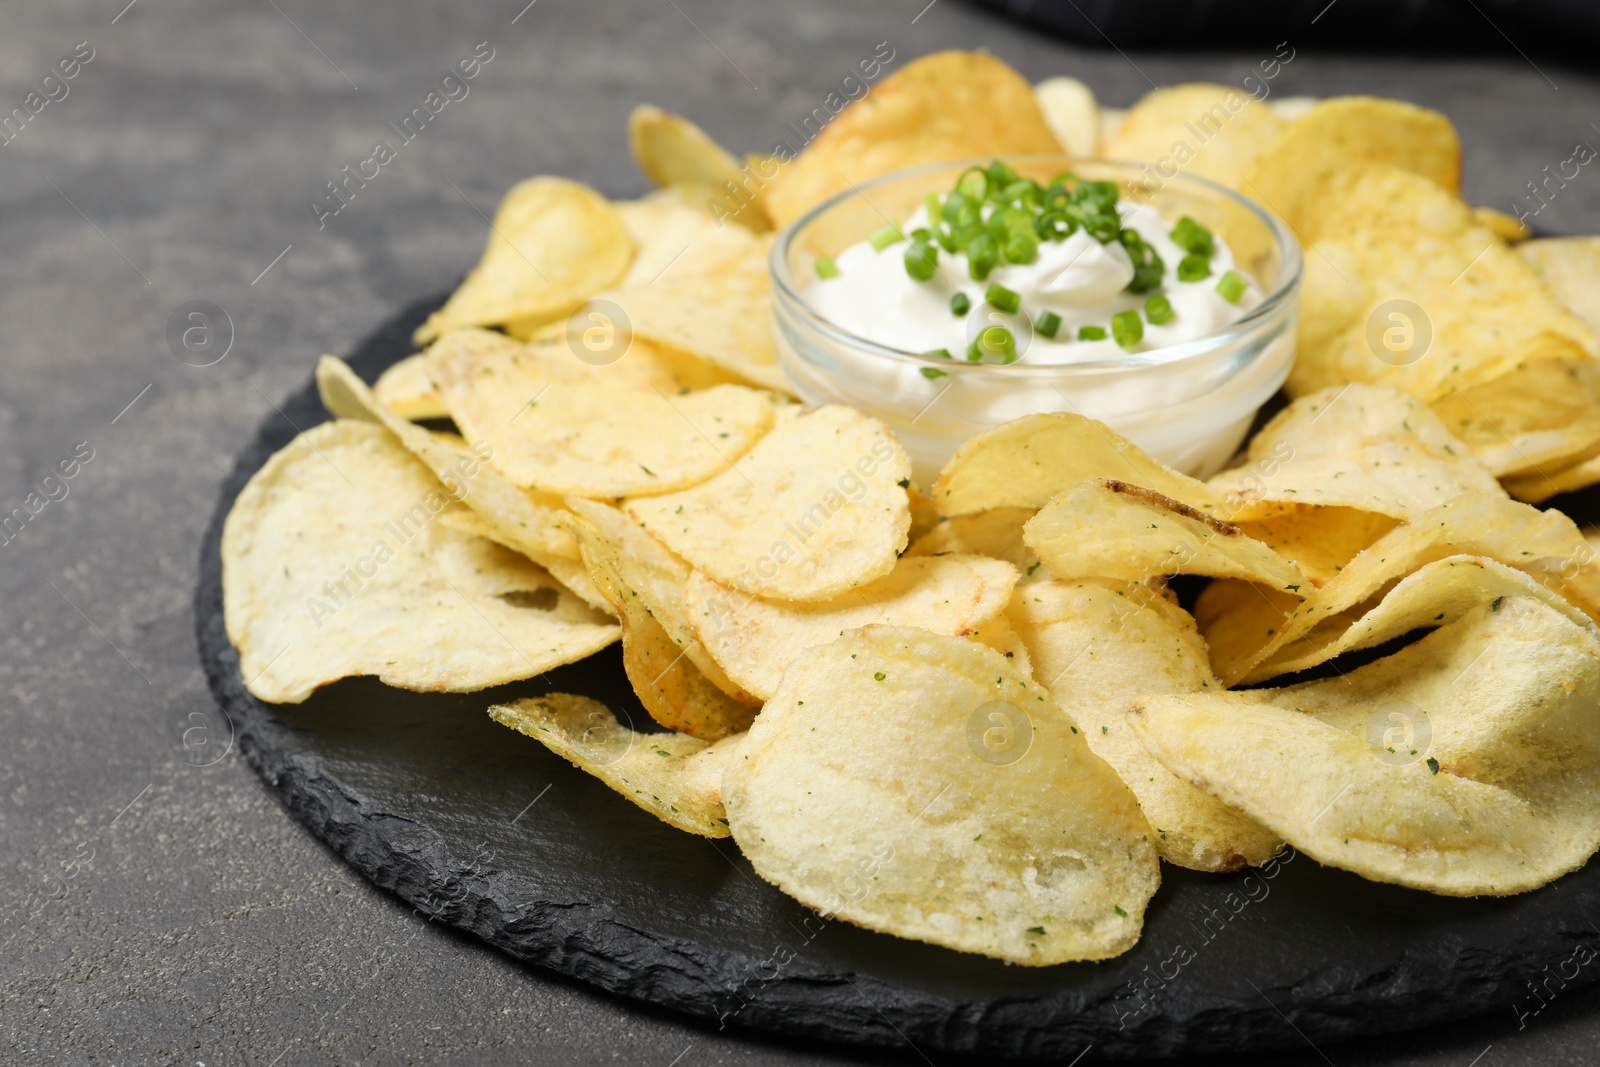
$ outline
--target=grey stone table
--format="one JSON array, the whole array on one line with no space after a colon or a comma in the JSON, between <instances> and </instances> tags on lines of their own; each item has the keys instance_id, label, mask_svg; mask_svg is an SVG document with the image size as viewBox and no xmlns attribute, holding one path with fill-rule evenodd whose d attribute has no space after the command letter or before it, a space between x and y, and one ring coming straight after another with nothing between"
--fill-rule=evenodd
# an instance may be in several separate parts
<instances>
[{"instance_id":1,"label":"grey stone table","mask_svg":"<svg viewBox=\"0 0 1600 1067\"><path fill-rule=\"evenodd\" d=\"M567 1063L715 1064L853 1062L848 1055L703 1030L523 968L373 890L278 812L229 741L196 665L191 600L202 528L232 457L325 350L341 351L408 299L445 288L480 252L487 213L510 183L535 172L582 176L614 196L641 193L622 130L630 107L649 100L694 117L727 145L767 149L882 41L903 58L948 46L988 47L1032 77L1076 73L1121 106L1156 84L1199 78L1238 82L1261 57L1078 51L1030 36L953 0L716 6L697 0L588 4L565 0L321 5L304 0L32 0L0 9L0 115L22 107L0 150L0 512L47 500L0 555L0 1061L78 1064ZM1474 60L1324 55L1311 26L1275 86L1277 93L1388 93L1447 110L1465 133L1469 195L1502 209L1579 141L1600 139L1600 81L1520 40ZM1272 1062L1493 1067L1594 1062L1600 1017L1577 993L1553 1001L1520 1032L1511 1009L1439 1031L1273 1056ZM494 52L464 98L450 103L338 214L319 223L311 203L358 161L482 42ZM167 339L174 311L198 299L225 309L235 336L224 359L203 368L178 360ZM1600 177L1584 171L1535 220L1547 232L1600 232ZM76 453L74 478L42 481Z\"/></svg>"}]
</instances>

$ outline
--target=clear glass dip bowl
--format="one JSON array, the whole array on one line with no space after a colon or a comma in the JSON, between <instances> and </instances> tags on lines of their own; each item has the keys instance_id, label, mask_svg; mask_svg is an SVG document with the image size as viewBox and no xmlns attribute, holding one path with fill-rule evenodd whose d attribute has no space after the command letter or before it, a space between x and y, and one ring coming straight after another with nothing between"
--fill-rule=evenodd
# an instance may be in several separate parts
<instances>
[{"instance_id":1,"label":"clear glass dip bowl","mask_svg":"<svg viewBox=\"0 0 1600 1067\"><path fill-rule=\"evenodd\" d=\"M1027 413L1072 412L1100 420L1168 465L1201 478L1214 473L1238 450L1258 408L1280 388L1293 362L1302 261L1298 244L1286 226L1258 205L1219 185L1190 176L1163 177L1153 166L1050 155L1005 157L1018 174L1046 183L1066 169L1084 178L1119 182L1124 200L1151 206L1172 224L1186 213L1213 230L1232 249L1237 267L1251 276L1265 298L1233 324L1189 341L1148 351L1075 364L1029 365L1025 350L1011 366L944 360L876 343L832 325L807 302L806 290L821 256L835 256L890 221L905 221L930 191L947 192L968 167L988 165L988 159L926 165L885 175L825 201L780 234L770 257L778 362L798 393L808 403L845 403L886 422L909 450L919 482L926 488L962 441ZM925 366L945 373L930 380L920 372Z\"/></svg>"}]
</instances>

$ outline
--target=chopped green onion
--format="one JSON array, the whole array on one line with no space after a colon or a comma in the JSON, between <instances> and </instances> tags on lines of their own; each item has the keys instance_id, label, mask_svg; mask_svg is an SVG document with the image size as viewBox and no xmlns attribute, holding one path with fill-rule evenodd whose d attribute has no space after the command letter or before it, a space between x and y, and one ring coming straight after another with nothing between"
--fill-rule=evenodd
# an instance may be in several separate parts
<instances>
[{"instance_id":1,"label":"chopped green onion","mask_svg":"<svg viewBox=\"0 0 1600 1067\"><path fill-rule=\"evenodd\" d=\"M1131 349L1140 343L1143 338L1143 322L1137 311L1131 310L1117 313L1112 318L1112 334L1118 345L1125 349Z\"/></svg>"},{"instance_id":2,"label":"chopped green onion","mask_svg":"<svg viewBox=\"0 0 1600 1067\"><path fill-rule=\"evenodd\" d=\"M935 192L930 192L925 195L924 203L930 226L935 225L942 216L942 205L940 195Z\"/></svg>"},{"instance_id":3,"label":"chopped green onion","mask_svg":"<svg viewBox=\"0 0 1600 1067\"><path fill-rule=\"evenodd\" d=\"M948 372L934 367L922 367L919 372L927 379L932 380L949 376Z\"/></svg>"},{"instance_id":4,"label":"chopped green onion","mask_svg":"<svg viewBox=\"0 0 1600 1067\"><path fill-rule=\"evenodd\" d=\"M1182 282L1196 282L1204 280L1211 274L1211 267L1209 257L1197 255L1188 255L1181 260L1177 269L1177 279Z\"/></svg>"},{"instance_id":5,"label":"chopped green onion","mask_svg":"<svg viewBox=\"0 0 1600 1067\"><path fill-rule=\"evenodd\" d=\"M1104 340L1107 336L1107 332L1103 327L1090 325L1080 326L1077 337L1079 341L1095 341Z\"/></svg>"},{"instance_id":6,"label":"chopped green onion","mask_svg":"<svg viewBox=\"0 0 1600 1067\"><path fill-rule=\"evenodd\" d=\"M940 211L940 217L954 228L981 224L981 213L980 202L956 190L946 197Z\"/></svg>"},{"instance_id":7,"label":"chopped green onion","mask_svg":"<svg viewBox=\"0 0 1600 1067\"><path fill-rule=\"evenodd\" d=\"M1003 249L1006 258L1009 262L1017 264L1026 264L1031 263L1037 258L1039 244L1038 239L1030 233L1014 233L1004 242Z\"/></svg>"},{"instance_id":8,"label":"chopped green onion","mask_svg":"<svg viewBox=\"0 0 1600 1067\"><path fill-rule=\"evenodd\" d=\"M1060 316L1051 311L1046 311L1033 321L1034 332L1053 340L1056 337L1062 323Z\"/></svg>"},{"instance_id":9,"label":"chopped green onion","mask_svg":"<svg viewBox=\"0 0 1600 1067\"><path fill-rule=\"evenodd\" d=\"M982 167L972 167L962 173L958 179L955 190L964 196L978 202L985 200L987 196L990 181Z\"/></svg>"},{"instance_id":10,"label":"chopped green onion","mask_svg":"<svg viewBox=\"0 0 1600 1067\"><path fill-rule=\"evenodd\" d=\"M1236 270L1228 270L1217 283L1216 290L1222 298L1230 303L1237 304L1248 289L1248 280Z\"/></svg>"},{"instance_id":11,"label":"chopped green onion","mask_svg":"<svg viewBox=\"0 0 1600 1067\"><path fill-rule=\"evenodd\" d=\"M954 358L948 349L943 348L931 350L922 353L926 358L936 358L950 360Z\"/></svg>"},{"instance_id":12,"label":"chopped green onion","mask_svg":"<svg viewBox=\"0 0 1600 1067\"><path fill-rule=\"evenodd\" d=\"M1129 292L1138 293L1147 292L1158 287L1164 277L1165 265L1153 247L1147 243L1137 231L1130 229L1122 229L1117 238L1128 253L1134 267L1134 277L1126 287Z\"/></svg>"},{"instance_id":13,"label":"chopped green onion","mask_svg":"<svg viewBox=\"0 0 1600 1067\"><path fill-rule=\"evenodd\" d=\"M950 303L950 309L953 315L960 316L964 316L969 312L971 305L970 299L966 293L957 291L951 298Z\"/></svg>"},{"instance_id":14,"label":"chopped green onion","mask_svg":"<svg viewBox=\"0 0 1600 1067\"><path fill-rule=\"evenodd\" d=\"M983 282L998 263L1000 255L999 244L991 234L984 232L976 235L967 243L965 249L968 260L969 275L975 280Z\"/></svg>"},{"instance_id":15,"label":"chopped green onion","mask_svg":"<svg viewBox=\"0 0 1600 1067\"><path fill-rule=\"evenodd\" d=\"M993 325L981 330L977 338L968 348L967 359L971 362L997 362L1003 364L1015 363L1017 356L1015 338L1005 326Z\"/></svg>"},{"instance_id":16,"label":"chopped green onion","mask_svg":"<svg viewBox=\"0 0 1600 1067\"><path fill-rule=\"evenodd\" d=\"M840 272L833 258L825 255L816 259L815 270L818 277L825 279L838 277Z\"/></svg>"},{"instance_id":17,"label":"chopped green onion","mask_svg":"<svg viewBox=\"0 0 1600 1067\"><path fill-rule=\"evenodd\" d=\"M926 243L932 242L934 238L933 232L927 227L919 227L911 231L911 241L920 241Z\"/></svg>"},{"instance_id":18,"label":"chopped green onion","mask_svg":"<svg viewBox=\"0 0 1600 1067\"><path fill-rule=\"evenodd\" d=\"M876 251L881 252L892 244L906 240L897 222L890 222L872 232L869 238L871 244Z\"/></svg>"},{"instance_id":19,"label":"chopped green onion","mask_svg":"<svg viewBox=\"0 0 1600 1067\"><path fill-rule=\"evenodd\" d=\"M1083 217L1083 225L1085 230L1098 241L1104 245L1116 239L1121 230L1120 219L1114 210L1109 213L1093 213Z\"/></svg>"},{"instance_id":20,"label":"chopped green onion","mask_svg":"<svg viewBox=\"0 0 1600 1067\"><path fill-rule=\"evenodd\" d=\"M987 179L992 193L998 194L1000 190L1018 181L1019 177L1015 170L1001 160L994 160L987 170Z\"/></svg>"},{"instance_id":21,"label":"chopped green onion","mask_svg":"<svg viewBox=\"0 0 1600 1067\"><path fill-rule=\"evenodd\" d=\"M903 257L906 272L914 281L925 282L932 278L937 270L938 252L935 247L922 241L916 241L909 245Z\"/></svg>"},{"instance_id":22,"label":"chopped green onion","mask_svg":"<svg viewBox=\"0 0 1600 1067\"><path fill-rule=\"evenodd\" d=\"M1175 312L1169 300L1166 296L1158 294L1149 298L1144 305L1146 316L1152 325L1164 325L1172 321L1175 316Z\"/></svg>"},{"instance_id":23,"label":"chopped green onion","mask_svg":"<svg viewBox=\"0 0 1600 1067\"><path fill-rule=\"evenodd\" d=\"M1002 311L1013 314L1020 310L1021 297L1018 293L996 283L991 283L986 290L985 299L988 304Z\"/></svg>"},{"instance_id":24,"label":"chopped green onion","mask_svg":"<svg viewBox=\"0 0 1600 1067\"><path fill-rule=\"evenodd\" d=\"M1035 231L1044 239L1059 241L1070 235L1078 229L1079 223L1073 216L1062 210L1052 208L1044 211L1036 217L1034 223Z\"/></svg>"},{"instance_id":25,"label":"chopped green onion","mask_svg":"<svg viewBox=\"0 0 1600 1067\"><path fill-rule=\"evenodd\" d=\"M1185 215L1179 219L1169 235L1172 241L1188 253L1209 258L1215 251L1214 236L1210 230L1189 216Z\"/></svg>"}]
</instances>

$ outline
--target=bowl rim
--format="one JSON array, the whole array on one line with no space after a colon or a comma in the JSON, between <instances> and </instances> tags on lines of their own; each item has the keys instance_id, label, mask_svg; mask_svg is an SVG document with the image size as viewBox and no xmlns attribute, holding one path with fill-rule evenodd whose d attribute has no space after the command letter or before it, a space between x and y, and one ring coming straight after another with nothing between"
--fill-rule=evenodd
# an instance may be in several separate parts
<instances>
[{"instance_id":1,"label":"bowl rim","mask_svg":"<svg viewBox=\"0 0 1600 1067\"><path fill-rule=\"evenodd\" d=\"M1111 168L1144 176L1150 164L1065 153L1025 153L921 164L886 173L827 198L779 232L768 258L771 286L779 302L833 342L916 367L935 367L951 375L998 374L1010 377L1057 377L1140 370L1198 359L1244 337L1297 298L1303 277L1304 259L1298 240L1288 224L1262 205L1215 181L1182 173L1170 178L1157 174L1157 192L1172 184L1188 186L1235 203L1257 218L1272 235L1283 260L1278 283L1257 306L1226 326L1180 343L1108 359L1058 364L992 364L945 360L875 342L835 325L806 301L789 268L789 252L796 238L822 215L851 198L863 197L874 188L923 174L989 164L999 158L1011 164L1050 161Z\"/></svg>"}]
</instances>

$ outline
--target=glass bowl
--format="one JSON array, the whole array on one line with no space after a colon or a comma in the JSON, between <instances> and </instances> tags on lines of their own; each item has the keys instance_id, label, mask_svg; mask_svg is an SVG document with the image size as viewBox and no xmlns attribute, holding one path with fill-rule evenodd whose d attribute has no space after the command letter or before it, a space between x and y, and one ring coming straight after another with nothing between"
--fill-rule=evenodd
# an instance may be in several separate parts
<instances>
[{"instance_id":1,"label":"glass bowl","mask_svg":"<svg viewBox=\"0 0 1600 1067\"><path fill-rule=\"evenodd\" d=\"M1010 365L943 360L875 343L832 324L807 302L805 286L819 257L836 255L891 220L906 220L928 192L948 190L968 167L988 165L987 159L925 165L884 175L823 202L778 235L771 258L773 308L779 364L801 398L810 403L844 403L886 422L912 456L918 482L926 488L959 445L973 435L1024 415L1067 411L1100 420L1169 466L1201 478L1219 471L1239 448L1258 408L1278 390L1292 367L1302 263L1299 245L1285 224L1255 203L1214 182L1187 176L1164 177L1152 166L1051 155L1004 157L1019 174L1045 183L1065 169L1089 179L1117 181L1126 200L1151 206L1171 223L1186 214L1213 229L1233 251L1235 262L1260 288L1264 299L1240 319L1216 331L1178 344L1089 362L1029 365L1025 351ZM929 366L945 373L931 379L920 372Z\"/></svg>"}]
</instances>

